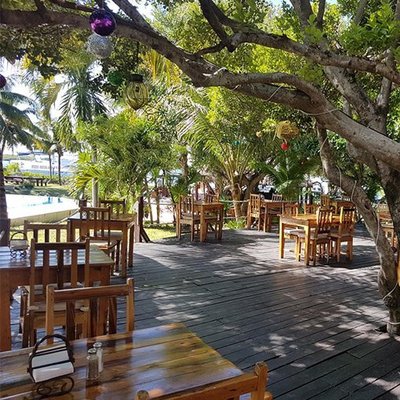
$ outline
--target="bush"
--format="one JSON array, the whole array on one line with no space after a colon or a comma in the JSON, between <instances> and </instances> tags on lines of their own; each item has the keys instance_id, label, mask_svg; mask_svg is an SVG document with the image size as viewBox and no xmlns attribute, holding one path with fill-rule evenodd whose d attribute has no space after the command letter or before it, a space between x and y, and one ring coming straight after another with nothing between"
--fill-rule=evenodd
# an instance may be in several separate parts
<instances>
[{"instance_id":1,"label":"bush","mask_svg":"<svg viewBox=\"0 0 400 400\"><path fill-rule=\"evenodd\" d=\"M246 226L246 217L239 217L239 219L234 219L230 220L225 224L228 229L236 230L239 229L244 229Z\"/></svg>"}]
</instances>

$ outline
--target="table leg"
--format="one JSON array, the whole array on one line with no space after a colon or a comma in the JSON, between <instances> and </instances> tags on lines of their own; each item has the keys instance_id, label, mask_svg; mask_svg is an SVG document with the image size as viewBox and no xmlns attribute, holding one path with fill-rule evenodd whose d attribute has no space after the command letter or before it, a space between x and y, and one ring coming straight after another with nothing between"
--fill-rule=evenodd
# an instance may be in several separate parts
<instances>
[{"instance_id":1,"label":"table leg","mask_svg":"<svg viewBox=\"0 0 400 400\"><path fill-rule=\"evenodd\" d=\"M133 263L134 245L134 237L135 231L134 233L135 226L133 222L129 227L129 240L128 259L128 267L133 267Z\"/></svg>"},{"instance_id":2,"label":"table leg","mask_svg":"<svg viewBox=\"0 0 400 400\"><path fill-rule=\"evenodd\" d=\"M11 330L10 307L10 296L9 275L7 271L1 271L0 274L0 338L0 351L6 351L11 350Z\"/></svg>"},{"instance_id":3,"label":"table leg","mask_svg":"<svg viewBox=\"0 0 400 400\"><path fill-rule=\"evenodd\" d=\"M128 230L127 226L125 226L122 231L121 251L121 277L126 277L127 273L127 262L128 234Z\"/></svg>"},{"instance_id":4,"label":"table leg","mask_svg":"<svg viewBox=\"0 0 400 400\"><path fill-rule=\"evenodd\" d=\"M307 225L304 227L305 231L305 243L304 256L304 260L306 265L309 265L309 256L310 238L310 230L308 225Z\"/></svg>"},{"instance_id":5,"label":"table leg","mask_svg":"<svg viewBox=\"0 0 400 400\"><path fill-rule=\"evenodd\" d=\"M284 248L285 242L284 233L285 225L280 218L279 239L279 256L280 258L284 258Z\"/></svg>"}]
</instances>

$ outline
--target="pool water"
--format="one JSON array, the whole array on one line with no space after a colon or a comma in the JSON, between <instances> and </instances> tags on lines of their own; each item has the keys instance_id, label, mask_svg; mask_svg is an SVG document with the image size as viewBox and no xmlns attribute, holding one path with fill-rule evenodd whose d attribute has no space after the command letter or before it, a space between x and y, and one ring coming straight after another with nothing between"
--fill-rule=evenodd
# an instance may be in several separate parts
<instances>
[{"instance_id":1,"label":"pool water","mask_svg":"<svg viewBox=\"0 0 400 400\"><path fill-rule=\"evenodd\" d=\"M71 199L59 197L45 196L17 195L10 194L6 195L8 214L9 218L12 219L32 216L35 215L51 213L68 210L72 210L77 208L77 201Z\"/></svg>"}]
</instances>

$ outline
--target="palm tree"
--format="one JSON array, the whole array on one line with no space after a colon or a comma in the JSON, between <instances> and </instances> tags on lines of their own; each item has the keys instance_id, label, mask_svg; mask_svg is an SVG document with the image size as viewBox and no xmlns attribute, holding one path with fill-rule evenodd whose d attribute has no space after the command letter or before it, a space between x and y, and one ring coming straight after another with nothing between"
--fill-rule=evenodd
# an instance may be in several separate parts
<instances>
[{"instance_id":1,"label":"palm tree","mask_svg":"<svg viewBox=\"0 0 400 400\"><path fill-rule=\"evenodd\" d=\"M101 92L99 82L94 78L89 65L84 64L78 67L70 69L63 74L64 79L60 82L56 82L54 79L48 80L43 79L35 80L33 84L34 89L42 106L42 110L43 116L47 119L51 119L50 110L56 103L60 103L59 109L60 115L56 124L56 129L57 143L68 150L75 151L79 149L79 141L73 133L74 127L79 121L88 122L93 122L94 118L99 115L105 115L107 111L104 98ZM95 204L97 203L97 182L94 178L92 181L92 199ZM92 162L96 162L96 148L92 146ZM57 150L59 157L59 162L62 154L62 148L58 146Z\"/></svg>"},{"instance_id":2,"label":"palm tree","mask_svg":"<svg viewBox=\"0 0 400 400\"><path fill-rule=\"evenodd\" d=\"M9 223L5 190L3 162L3 155L6 147L12 147L18 144L22 144L29 148L42 137L42 133L40 129L33 124L28 114L35 114L35 105L33 101L25 96L10 91L4 90L0 92L0 230L6 231L1 240L1 245L7 245L9 237Z\"/></svg>"}]
</instances>

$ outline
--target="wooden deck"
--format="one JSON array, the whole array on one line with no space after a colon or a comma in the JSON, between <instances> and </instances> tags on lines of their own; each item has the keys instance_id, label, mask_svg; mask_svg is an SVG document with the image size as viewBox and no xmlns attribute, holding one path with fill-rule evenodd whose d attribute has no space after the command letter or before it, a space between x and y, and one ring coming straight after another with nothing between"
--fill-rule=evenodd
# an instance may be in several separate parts
<instances>
[{"instance_id":1,"label":"wooden deck","mask_svg":"<svg viewBox=\"0 0 400 400\"><path fill-rule=\"evenodd\" d=\"M385 324L387 314L377 291L377 258L372 241L367 238L358 238L355 242L353 263L322 265L307 267L294 260L294 254L287 252L286 259L278 260L278 238L276 234L242 230L244 231L224 231L221 243L211 239L206 243L170 240L135 245L134 267L129 274L135 278L136 294L136 328L143 328L173 322L183 322L206 342L242 369L251 369L256 361L265 360L270 370L270 380L268 387L276 399L283 400L380 399L400 399L400 340L374 330ZM17 322L18 304L14 302L14 322ZM19 347L17 335L14 339L15 347Z\"/></svg>"}]
</instances>

